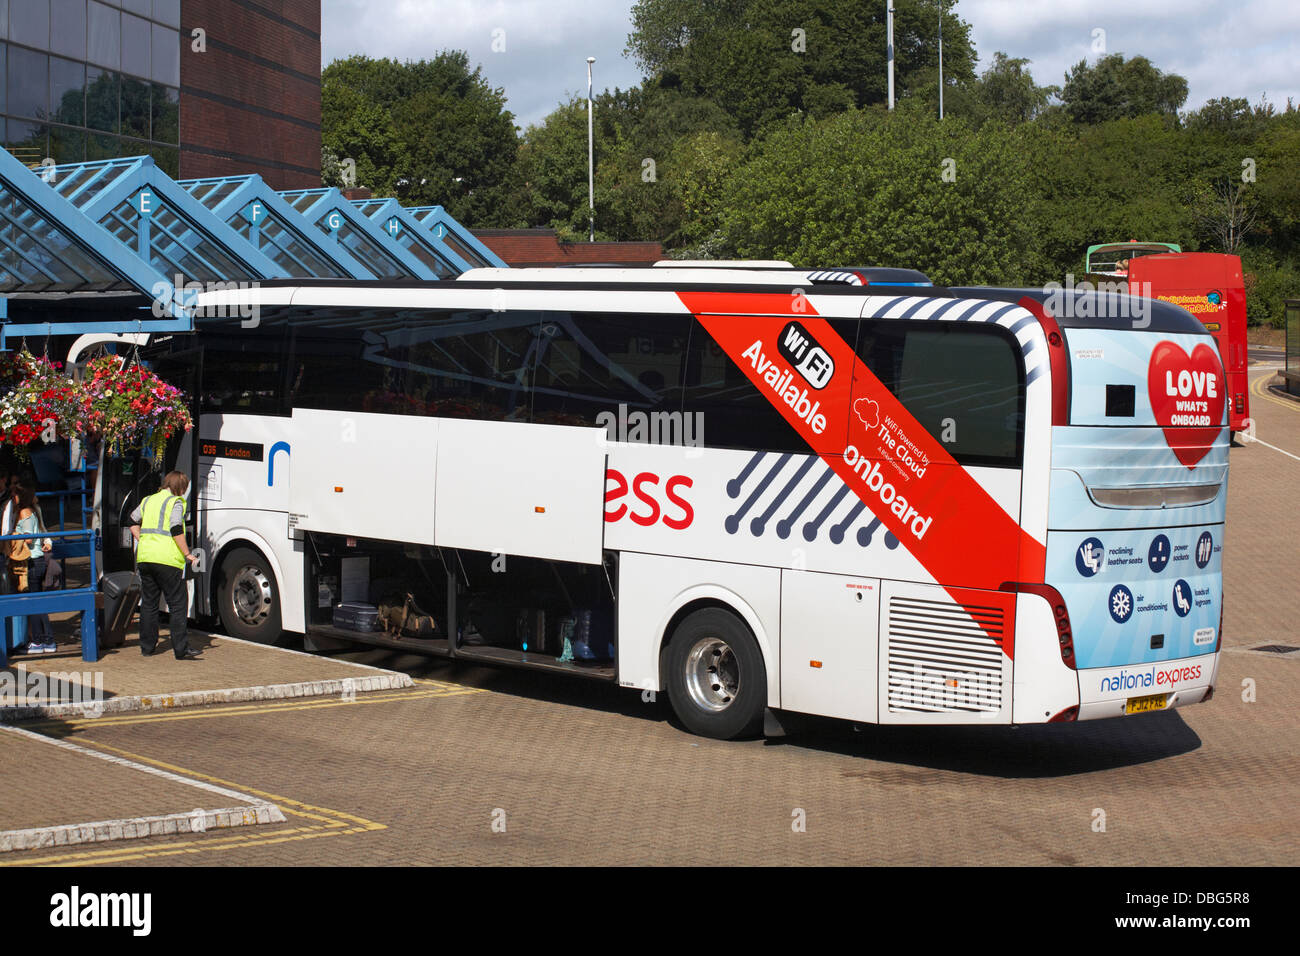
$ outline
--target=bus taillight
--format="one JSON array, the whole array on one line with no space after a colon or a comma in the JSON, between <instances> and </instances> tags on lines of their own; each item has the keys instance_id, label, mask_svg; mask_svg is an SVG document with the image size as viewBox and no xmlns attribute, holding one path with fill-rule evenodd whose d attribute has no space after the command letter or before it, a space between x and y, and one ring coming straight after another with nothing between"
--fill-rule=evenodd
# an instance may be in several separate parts
<instances>
[{"instance_id":1,"label":"bus taillight","mask_svg":"<svg viewBox=\"0 0 1300 956\"><path fill-rule=\"evenodd\" d=\"M1245 395L1239 392L1235 397L1234 406L1236 414L1245 414Z\"/></svg>"},{"instance_id":2,"label":"bus taillight","mask_svg":"<svg viewBox=\"0 0 1300 956\"><path fill-rule=\"evenodd\" d=\"M1061 594L1051 585L1019 582L1005 582L1000 589L1035 594L1045 599L1051 607L1057 631L1062 661L1071 669L1076 669L1076 662L1072 636L1072 629L1067 607Z\"/></svg>"},{"instance_id":3,"label":"bus taillight","mask_svg":"<svg viewBox=\"0 0 1300 956\"><path fill-rule=\"evenodd\" d=\"M1078 721L1079 705L1074 705L1065 709L1053 716L1047 722L1049 723Z\"/></svg>"}]
</instances>

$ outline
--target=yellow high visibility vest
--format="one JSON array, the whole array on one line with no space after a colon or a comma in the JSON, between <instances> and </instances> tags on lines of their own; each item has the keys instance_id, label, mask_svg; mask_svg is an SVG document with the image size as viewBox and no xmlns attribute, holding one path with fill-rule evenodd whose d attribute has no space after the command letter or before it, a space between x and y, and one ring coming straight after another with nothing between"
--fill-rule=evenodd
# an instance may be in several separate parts
<instances>
[{"instance_id":1,"label":"yellow high visibility vest","mask_svg":"<svg viewBox=\"0 0 1300 956\"><path fill-rule=\"evenodd\" d=\"M144 499L141 505L141 533L137 557L138 563L153 563L182 568L186 565L184 556L173 539L169 525L169 518L174 502L180 501L184 518L185 502L183 498L173 495L168 490L164 489Z\"/></svg>"}]
</instances>

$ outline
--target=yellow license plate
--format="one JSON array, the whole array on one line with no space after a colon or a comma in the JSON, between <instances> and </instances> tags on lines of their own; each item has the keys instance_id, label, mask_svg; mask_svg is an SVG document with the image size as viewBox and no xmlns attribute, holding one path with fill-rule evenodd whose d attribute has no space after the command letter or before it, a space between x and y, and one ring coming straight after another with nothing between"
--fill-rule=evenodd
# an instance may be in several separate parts
<instances>
[{"instance_id":1,"label":"yellow license plate","mask_svg":"<svg viewBox=\"0 0 1300 956\"><path fill-rule=\"evenodd\" d=\"M1168 697L1164 694L1147 696L1127 699L1125 714L1135 714L1166 709Z\"/></svg>"}]
</instances>

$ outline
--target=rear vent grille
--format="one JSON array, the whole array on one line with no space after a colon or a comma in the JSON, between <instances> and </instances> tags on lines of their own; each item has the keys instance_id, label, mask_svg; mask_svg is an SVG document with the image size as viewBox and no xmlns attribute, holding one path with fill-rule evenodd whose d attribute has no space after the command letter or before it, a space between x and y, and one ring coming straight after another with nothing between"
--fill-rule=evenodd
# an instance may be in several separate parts
<instances>
[{"instance_id":1,"label":"rear vent grille","mask_svg":"<svg viewBox=\"0 0 1300 956\"><path fill-rule=\"evenodd\" d=\"M896 596L889 601L888 622L888 707L890 712L957 713L999 712L1003 706L1003 665L1002 638L1005 621L1003 610L995 607L957 604Z\"/></svg>"}]
</instances>

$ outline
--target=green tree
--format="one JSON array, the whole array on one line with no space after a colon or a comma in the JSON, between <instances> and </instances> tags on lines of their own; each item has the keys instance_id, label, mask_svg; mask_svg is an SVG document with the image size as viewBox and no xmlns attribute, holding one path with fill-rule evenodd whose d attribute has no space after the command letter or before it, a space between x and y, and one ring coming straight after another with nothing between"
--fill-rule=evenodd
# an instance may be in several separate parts
<instances>
[{"instance_id":1,"label":"green tree","mask_svg":"<svg viewBox=\"0 0 1300 956\"><path fill-rule=\"evenodd\" d=\"M355 56L332 63L322 72L322 144L338 158L356 162L357 184L369 187L378 195L394 195L407 205L440 204L459 220L477 226L515 225L518 218L511 178L519 142L503 90L491 87L477 67L471 71L466 53L448 50L429 60L410 62Z\"/></svg>"},{"instance_id":2,"label":"green tree","mask_svg":"<svg viewBox=\"0 0 1300 956\"><path fill-rule=\"evenodd\" d=\"M1162 72L1144 57L1138 56L1128 59L1117 53L1101 57L1093 66L1082 60L1069 71L1061 96L1066 113L1073 122L1084 124L1093 124L1121 118L1132 118L1149 114L1158 114L1174 121L1188 94L1187 80L1176 74Z\"/></svg>"},{"instance_id":3,"label":"green tree","mask_svg":"<svg viewBox=\"0 0 1300 956\"><path fill-rule=\"evenodd\" d=\"M918 107L901 107L892 114L877 110L849 111L823 121L789 120L753 146L749 160L729 179L721 215L726 252L748 258L784 258L802 266L873 264L920 268L939 284L980 283L1018 284L1037 280L1042 270L1023 202L1030 185L1029 165L1013 131L995 122L975 130L958 117L942 121Z\"/></svg>"},{"instance_id":4,"label":"green tree","mask_svg":"<svg viewBox=\"0 0 1300 956\"><path fill-rule=\"evenodd\" d=\"M1060 89L1054 86L1038 86L1028 70L1029 60L1024 58L1012 58L998 50L992 63L980 77L979 86L980 97L990 116L1012 125L1031 121L1046 113L1053 96L1059 95Z\"/></svg>"},{"instance_id":5,"label":"green tree","mask_svg":"<svg viewBox=\"0 0 1300 956\"><path fill-rule=\"evenodd\" d=\"M715 103L649 84L634 90L599 93L594 99L596 237L616 240L647 239L665 242L689 241L683 230L690 224L690 237L699 234L698 222L725 171L710 165L722 156L738 157L741 141L735 124ZM526 199L521 203L529 225L554 227L563 238L586 238L588 225L586 100L576 97L524 132L519 155L519 176Z\"/></svg>"},{"instance_id":6,"label":"green tree","mask_svg":"<svg viewBox=\"0 0 1300 956\"><path fill-rule=\"evenodd\" d=\"M638 0L632 10L633 29L626 50L650 77L687 95L715 99L748 137L768 123L801 113L818 118L856 107L887 101L885 5L841 0ZM895 19L896 93L900 98L932 88L937 93L939 3L934 0L898 0ZM973 78L975 57L968 25L949 11L943 16L944 72L949 83Z\"/></svg>"}]
</instances>

